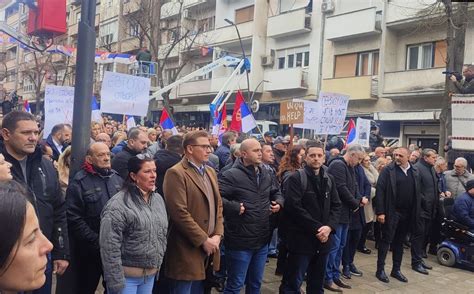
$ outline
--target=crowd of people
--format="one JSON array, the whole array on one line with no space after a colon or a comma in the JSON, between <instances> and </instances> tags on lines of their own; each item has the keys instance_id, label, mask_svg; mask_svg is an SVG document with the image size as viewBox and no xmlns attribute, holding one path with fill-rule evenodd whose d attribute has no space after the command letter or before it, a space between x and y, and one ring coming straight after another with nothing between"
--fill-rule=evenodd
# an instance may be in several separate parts
<instances>
[{"instance_id":1,"label":"crowd of people","mask_svg":"<svg viewBox=\"0 0 474 294\"><path fill-rule=\"evenodd\" d=\"M470 173L467 160L463 157L455 158L452 170L448 170L448 162L431 148L377 146L373 151L356 144L332 148L318 140L301 139L291 141L290 136L273 138L268 132L259 140L229 131L219 137L200 129L179 128L177 134L150 123L127 130L125 125L105 117L103 123L92 123L91 142L80 170L70 174L72 126L65 124L55 125L45 141L34 117L27 112L13 111L3 117L0 149L0 290L14 292L52 293L52 273L57 275L56 293L95 293L101 280L106 293L209 293L212 286L225 293L260 293L267 258L277 258L276 276L281 276L280 293L323 293L325 289L334 292L350 289L351 278L365 275L357 266L356 254L372 254L365 240L374 240L377 251L377 270L374 274L381 282L390 283L389 276L402 282L409 282L400 269L405 246L410 247L412 270L427 275L432 266L426 262L427 254L435 254L437 246L442 240L438 207L440 198L455 198L452 218L474 230L474 176ZM385 272L385 261L391 248L393 265L389 275Z\"/></svg>"}]
</instances>

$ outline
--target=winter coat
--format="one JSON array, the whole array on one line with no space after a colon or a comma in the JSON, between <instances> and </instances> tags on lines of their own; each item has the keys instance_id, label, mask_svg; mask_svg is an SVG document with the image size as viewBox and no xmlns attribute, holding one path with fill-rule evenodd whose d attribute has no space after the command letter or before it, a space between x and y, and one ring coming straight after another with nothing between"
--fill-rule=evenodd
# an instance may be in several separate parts
<instances>
[{"instance_id":1,"label":"winter coat","mask_svg":"<svg viewBox=\"0 0 474 294\"><path fill-rule=\"evenodd\" d=\"M474 179L474 175L470 174L469 172L465 171L463 175L459 176L455 173L455 170L445 171L447 190L451 192L453 198L455 198L460 195L467 191L465 187L467 182Z\"/></svg>"},{"instance_id":2,"label":"winter coat","mask_svg":"<svg viewBox=\"0 0 474 294\"><path fill-rule=\"evenodd\" d=\"M52 149L53 155L52 153L52 158L54 161L58 161L59 157L61 153L67 146L62 148L61 152L58 150L54 142L51 134L47 137L46 142L46 144Z\"/></svg>"},{"instance_id":3,"label":"winter coat","mask_svg":"<svg viewBox=\"0 0 474 294\"><path fill-rule=\"evenodd\" d=\"M177 153L167 150L158 150L154 157L156 165L157 173L156 184L157 191L160 195L164 195L163 190L163 185L166 171L181 161L181 155Z\"/></svg>"},{"instance_id":4,"label":"winter coat","mask_svg":"<svg viewBox=\"0 0 474 294\"><path fill-rule=\"evenodd\" d=\"M104 207L111 197L119 192L123 184L123 180L115 171L111 170L108 174L102 175L97 172L91 165L86 164L74 177L69 185L66 193L66 197L68 224L70 235L74 237L74 242L80 246L74 246L79 250L87 251L95 253L99 253L99 242L100 220L101 213Z\"/></svg>"},{"instance_id":5,"label":"winter coat","mask_svg":"<svg viewBox=\"0 0 474 294\"><path fill-rule=\"evenodd\" d=\"M125 146L122 151L116 154L112 160L112 169L116 171L122 178L122 179L126 180L128 176L128 160L140 153L133 150L131 149L127 146Z\"/></svg>"},{"instance_id":6,"label":"winter coat","mask_svg":"<svg viewBox=\"0 0 474 294\"><path fill-rule=\"evenodd\" d=\"M27 156L27 180L26 182L19 162L7 152L3 140L0 143L0 151L4 156L6 161L12 164L11 171L14 180L18 182L27 188L32 197L42 233L52 242L54 247L51 254L53 260L69 260L69 245L66 212L66 205L60 189L57 172L50 160L44 158L40 148L36 148L34 152Z\"/></svg>"},{"instance_id":7,"label":"winter coat","mask_svg":"<svg viewBox=\"0 0 474 294\"><path fill-rule=\"evenodd\" d=\"M145 152L147 154L151 157L153 158L159 150L162 150L159 142L155 142L148 147Z\"/></svg>"},{"instance_id":8,"label":"winter coat","mask_svg":"<svg viewBox=\"0 0 474 294\"><path fill-rule=\"evenodd\" d=\"M349 166L345 161L343 157L338 157L329 162L328 173L334 177L335 182L340 200L342 204L339 223L344 224L350 224L353 212L360 207L360 195L358 189L357 180L355 174L354 168Z\"/></svg>"},{"instance_id":9,"label":"winter coat","mask_svg":"<svg viewBox=\"0 0 474 294\"><path fill-rule=\"evenodd\" d=\"M271 231L270 218L271 213L270 208L271 201L276 201L282 208L284 203L278 186L273 180L268 170L262 167L258 167L259 171L259 180L253 166L245 167L241 159L237 159L232 168L224 172L219 180L219 187L223 200L225 224L225 247L234 250L252 250L259 249L268 242ZM243 203L245 209L244 213L240 215L240 203Z\"/></svg>"},{"instance_id":10,"label":"winter coat","mask_svg":"<svg viewBox=\"0 0 474 294\"><path fill-rule=\"evenodd\" d=\"M156 193L151 193L148 203L145 202L138 188L135 187L131 189L135 196L130 195L128 191L123 190L118 193L109 200L101 214L100 237L100 249L104 275L104 279L108 288L114 293L119 292L125 287L125 280L123 266L147 269L159 269L162 263L166 248L167 240L168 220L165 205L162 197ZM138 197L138 205L130 197ZM128 199L125 198L128 193Z\"/></svg>"},{"instance_id":11,"label":"winter coat","mask_svg":"<svg viewBox=\"0 0 474 294\"><path fill-rule=\"evenodd\" d=\"M357 183L360 198L367 197L370 204L370 198L371 186L365 174L364 169L360 164L356 166L355 165L354 169L356 176ZM353 213L352 217L352 221L350 225L350 229L354 230L358 230L363 228L366 223L365 211L362 207Z\"/></svg>"},{"instance_id":12,"label":"winter coat","mask_svg":"<svg viewBox=\"0 0 474 294\"><path fill-rule=\"evenodd\" d=\"M285 152L277 149L275 148L273 148L274 158L274 162L272 166L273 166L274 170L278 171L280 166L281 160L285 154Z\"/></svg>"},{"instance_id":13,"label":"winter coat","mask_svg":"<svg viewBox=\"0 0 474 294\"><path fill-rule=\"evenodd\" d=\"M226 144L221 144L223 145L220 145L214 153L214 154L218 156L219 160L219 170L220 170L225 166L227 161L230 156L230 146Z\"/></svg>"},{"instance_id":14,"label":"winter coat","mask_svg":"<svg viewBox=\"0 0 474 294\"><path fill-rule=\"evenodd\" d=\"M368 204L364 206L364 211L366 223L372 222L375 221L375 217L374 208L375 206L374 201L376 193L376 186L379 175L378 171L372 166L374 165L370 164L368 169L364 167L364 171L368 180L371 185L370 200Z\"/></svg>"},{"instance_id":15,"label":"winter coat","mask_svg":"<svg viewBox=\"0 0 474 294\"><path fill-rule=\"evenodd\" d=\"M434 219L436 215L439 201L438 186L438 182L436 174L434 168L429 164L421 157L418 162L414 165L418 170L420 176L421 182L420 193L421 191L421 206L422 210L421 213L423 218L428 219Z\"/></svg>"},{"instance_id":16,"label":"winter coat","mask_svg":"<svg viewBox=\"0 0 474 294\"><path fill-rule=\"evenodd\" d=\"M465 192L456 198L450 215L452 219L468 227L470 231L474 231L474 196L469 195L469 193Z\"/></svg>"},{"instance_id":17,"label":"winter coat","mask_svg":"<svg viewBox=\"0 0 474 294\"><path fill-rule=\"evenodd\" d=\"M165 266L165 275L170 279L193 281L204 280L206 276L206 262L207 256L202 247L207 238L216 235L224 236L222 208L222 202L215 172L212 168L206 166L205 171L210 180L214 197L215 209L215 224L214 231L209 234L209 201L205 193L205 188L196 169L189 162L185 156L181 161L167 171L164 182L164 195L168 212L170 216L170 228ZM220 269L220 253L216 252L213 256L213 267L215 271Z\"/></svg>"},{"instance_id":18,"label":"winter coat","mask_svg":"<svg viewBox=\"0 0 474 294\"><path fill-rule=\"evenodd\" d=\"M127 146L127 141L123 140L125 141L122 141L116 145L111 149L111 151L114 155L120 152L124 149L125 146Z\"/></svg>"},{"instance_id":19,"label":"winter coat","mask_svg":"<svg viewBox=\"0 0 474 294\"><path fill-rule=\"evenodd\" d=\"M381 228L386 232L391 240L395 234L396 226L393 222L395 218L396 210L397 189L396 184L396 168L398 168L394 162L392 162L383 169L380 174L377 182L376 193L375 211L376 215L385 214L385 223ZM410 231L415 234L418 234L420 229L423 228L421 221L421 195L420 190L421 186L420 181L420 177L417 169L413 166L411 166L414 178L415 188L415 197L416 197L410 217Z\"/></svg>"},{"instance_id":20,"label":"winter coat","mask_svg":"<svg viewBox=\"0 0 474 294\"><path fill-rule=\"evenodd\" d=\"M317 191L313 182L315 177L314 172L310 167L303 168L307 178L307 186L303 192L301 176L299 172L292 173L287 182L287 191L285 197L285 207L282 213L281 227L284 231L286 243L290 252L297 254L312 255L319 251L329 251L331 244L331 240L325 243L321 243L316 236L318 229L323 226L330 226L333 232L337 229L341 205L333 177L327 173L327 168L324 167L320 169L322 179L321 184L321 191Z\"/></svg>"}]
</instances>

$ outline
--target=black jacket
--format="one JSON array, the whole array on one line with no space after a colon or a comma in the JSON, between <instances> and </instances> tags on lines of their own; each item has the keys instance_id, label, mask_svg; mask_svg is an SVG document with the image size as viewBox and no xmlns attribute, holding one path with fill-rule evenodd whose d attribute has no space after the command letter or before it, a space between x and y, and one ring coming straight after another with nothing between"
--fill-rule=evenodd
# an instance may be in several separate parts
<instances>
[{"instance_id":1,"label":"black jacket","mask_svg":"<svg viewBox=\"0 0 474 294\"><path fill-rule=\"evenodd\" d=\"M333 176L340 200L342 204L340 216L339 223L343 224L347 224L351 223L351 219L354 211L360 207L360 193L359 195L357 180L355 174L354 168L349 166L345 161L343 157L338 157L329 162L329 166L327 172Z\"/></svg>"},{"instance_id":2,"label":"black jacket","mask_svg":"<svg viewBox=\"0 0 474 294\"><path fill-rule=\"evenodd\" d=\"M272 165L275 171L278 171L279 169L280 163L282 158L285 154L285 152L277 149L275 148L273 148L274 157L274 161L273 165Z\"/></svg>"},{"instance_id":3,"label":"black jacket","mask_svg":"<svg viewBox=\"0 0 474 294\"><path fill-rule=\"evenodd\" d=\"M382 170L377 181L375 201L375 214L378 215L385 214L385 225L381 228L388 231L386 233L390 236L394 236L396 227L392 223L396 210L397 189L396 184L396 164L393 162ZM412 170L415 184L415 196L416 194L415 204L411 213L410 220L410 230L415 234L419 233L420 226L421 214L420 178L419 173L416 167L412 166Z\"/></svg>"},{"instance_id":4,"label":"black jacket","mask_svg":"<svg viewBox=\"0 0 474 294\"><path fill-rule=\"evenodd\" d=\"M156 185L157 191L163 197L163 184L166 172L170 168L181 161L182 157L177 153L167 150L158 150L154 157L156 165L157 171Z\"/></svg>"},{"instance_id":5,"label":"black jacket","mask_svg":"<svg viewBox=\"0 0 474 294\"><path fill-rule=\"evenodd\" d=\"M53 152L52 159L56 161L58 161L59 157L61 153L57 148L56 145L55 145L51 134L47 137L46 142L46 144L51 148ZM63 149L64 151L64 146Z\"/></svg>"},{"instance_id":6,"label":"black jacket","mask_svg":"<svg viewBox=\"0 0 474 294\"><path fill-rule=\"evenodd\" d=\"M35 152L27 156L27 185L19 162L8 153L3 142L0 142L0 151L4 156L6 160L12 164L11 170L14 180L20 183L29 190L33 200L36 212L38 216L40 227L44 235L53 243L52 260L69 260L69 244L65 202L61 196L62 195L59 184L57 172L54 167L51 161L44 158L40 148L36 148Z\"/></svg>"},{"instance_id":7,"label":"black jacket","mask_svg":"<svg viewBox=\"0 0 474 294\"><path fill-rule=\"evenodd\" d=\"M70 235L74 237L74 241L79 245L75 248L88 249L94 252L99 252L100 215L105 205L110 198L120 191L124 180L113 170L106 175L102 175L92 170L81 169L74 177L68 186L66 194L67 211L68 223Z\"/></svg>"},{"instance_id":8,"label":"black jacket","mask_svg":"<svg viewBox=\"0 0 474 294\"><path fill-rule=\"evenodd\" d=\"M420 190L421 196L421 216L426 219L434 219L436 215L439 201L437 178L434 168L430 165L421 157L418 162L414 165L418 170L420 176L421 184Z\"/></svg>"},{"instance_id":9,"label":"black jacket","mask_svg":"<svg viewBox=\"0 0 474 294\"><path fill-rule=\"evenodd\" d=\"M333 177L327 173L326 166L320 169L322 179L321 184L321 191L316 191L314 182L316 178L312 169L305 166L304 171L307 177L307 186L305 191L303 191L301 177L299 172L292 173L288 179L287 190L285 197L285 208L283 211L281 228L285 230L285 239L290 252L298 254L312 255L319 251L327 251L330 247L330 240L325 243L321 243L316 236L318 229L323 226L329 226L334 233L338 225L341 205L334 181Z\"/></svg>"},{"instance_id":10,"label":"black jacket","mask_svg":"<svg viewBox=\"0 0 474 294\"><path fill-rule=\"evenodd\" d=\"M277 201L283 208L283 200L279 188L270 175L266 168L260 167L259 185L257 182L257 176L253 166L247 167L244 166L241 159L235 161L233 167L223 173L219 180L219 187L223 202L225 225L225 247L234 250L250 250L259 249L268 242L271 231L270 220L271 213L270 208L271 201ZM239 215L240 209L240 203L244 203L245 211L242 215Z\"/></svg>"},{"instance_id":11,"label":"black jacket","mask_svg":"<svg viewBox=\"0 0 474 294\"><path fill-rule=\"evenodd\" d=\"M112 169L116 171L122 178L122 179L126 180L128 176L128 159L140 153L130 149L127 145L125 146L124 146L122 151L118 152L114 157L112 161Z\"/></svg>"}]
</instances>

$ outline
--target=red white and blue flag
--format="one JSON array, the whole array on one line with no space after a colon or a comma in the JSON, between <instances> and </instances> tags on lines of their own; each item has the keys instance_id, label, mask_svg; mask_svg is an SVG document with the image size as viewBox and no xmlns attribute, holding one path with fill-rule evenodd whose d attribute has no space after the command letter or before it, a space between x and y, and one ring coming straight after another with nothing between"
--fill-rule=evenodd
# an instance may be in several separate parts
<instances>
[{"instance_id":1,"label":"red white and blue flag","mask_svg":"<svg viewBox=\"0 0 474 294\"><path fill-rule=\"evenodd\" d=\"M169 116L165 108L163 108L160 120L160 124L163 129L168 129L172 131L173 135L179 134L173 122Z\"/></svg>"},{"instance_id":2,"label":"red white and blue flag","mask_svg":"<svg viewBox=\"0 0 474 294\"><path fill-rule=\"evenodd\" d=\"M221 110L216 116L213 122L212 133L213 135L217 135L219 138L219 143L223 133L227 131L227 117L226 104L224 104Z\"/></svg>"},{"instance_id":3,"label":"red white and blue flag","mask_svg":"<svg viewBox=\"0 0 474 294\"><path fill-rule=\"evenodd\" d=\"M230 130L234 130L234 131L247 133L254 129L257 125L255 120L249 108L245 102L243 97L241 91L238 91L236 95L236 99L233 112L232 119L230 126Z\"/></svg>"},{"instance_id":4,"label":"red white and blue flag","mask_svg":"<svg viewBox=\"0 0 474 294\"><path fill-rule=\"evenodd\" d=\"M348 126L348 129L346 139L346 146L350 144L355 143L356 139L356 127L353 119L350 119Z\"/></svg>"},{"instance_id":5,"label":"red white and blue flag","mask_svg":"<svg viewBox=\"0 0 474 294\"><path fill-rule=\"evenodd\" d=\"M24 108L25 112L32 113L31 110L28 100L25 100L24 103Z\"/></svg>"}]
</instances>

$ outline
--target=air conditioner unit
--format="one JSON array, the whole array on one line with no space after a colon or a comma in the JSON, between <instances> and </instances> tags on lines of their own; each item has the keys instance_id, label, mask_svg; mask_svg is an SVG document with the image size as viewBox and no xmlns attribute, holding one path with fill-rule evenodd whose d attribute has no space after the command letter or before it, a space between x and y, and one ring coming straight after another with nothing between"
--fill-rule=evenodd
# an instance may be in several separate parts
<instances>
[{"instance_id":1,"label":"air conditioner unit","mask_svg":"<svg viewBox=\"0 0 474 294\"><path fill-rule=\"evenodd\" d=\"M321 12L325 14L334 12L335 7L334 2L333 0L323 0L323 2L321 6Z\"/></svg>"},{"instance_id":2,"label":"air conditioner unit","mask_svg":"<svg viewBox=\"0 0 474 294\"><path fill-rule=\"evenodd\" d=\"M275 60L274 56L270 55L266 55L261 57L261 62L262 66L267 67L272 67L274 64L274 60Z\"/></svg>"}]
</instances>

